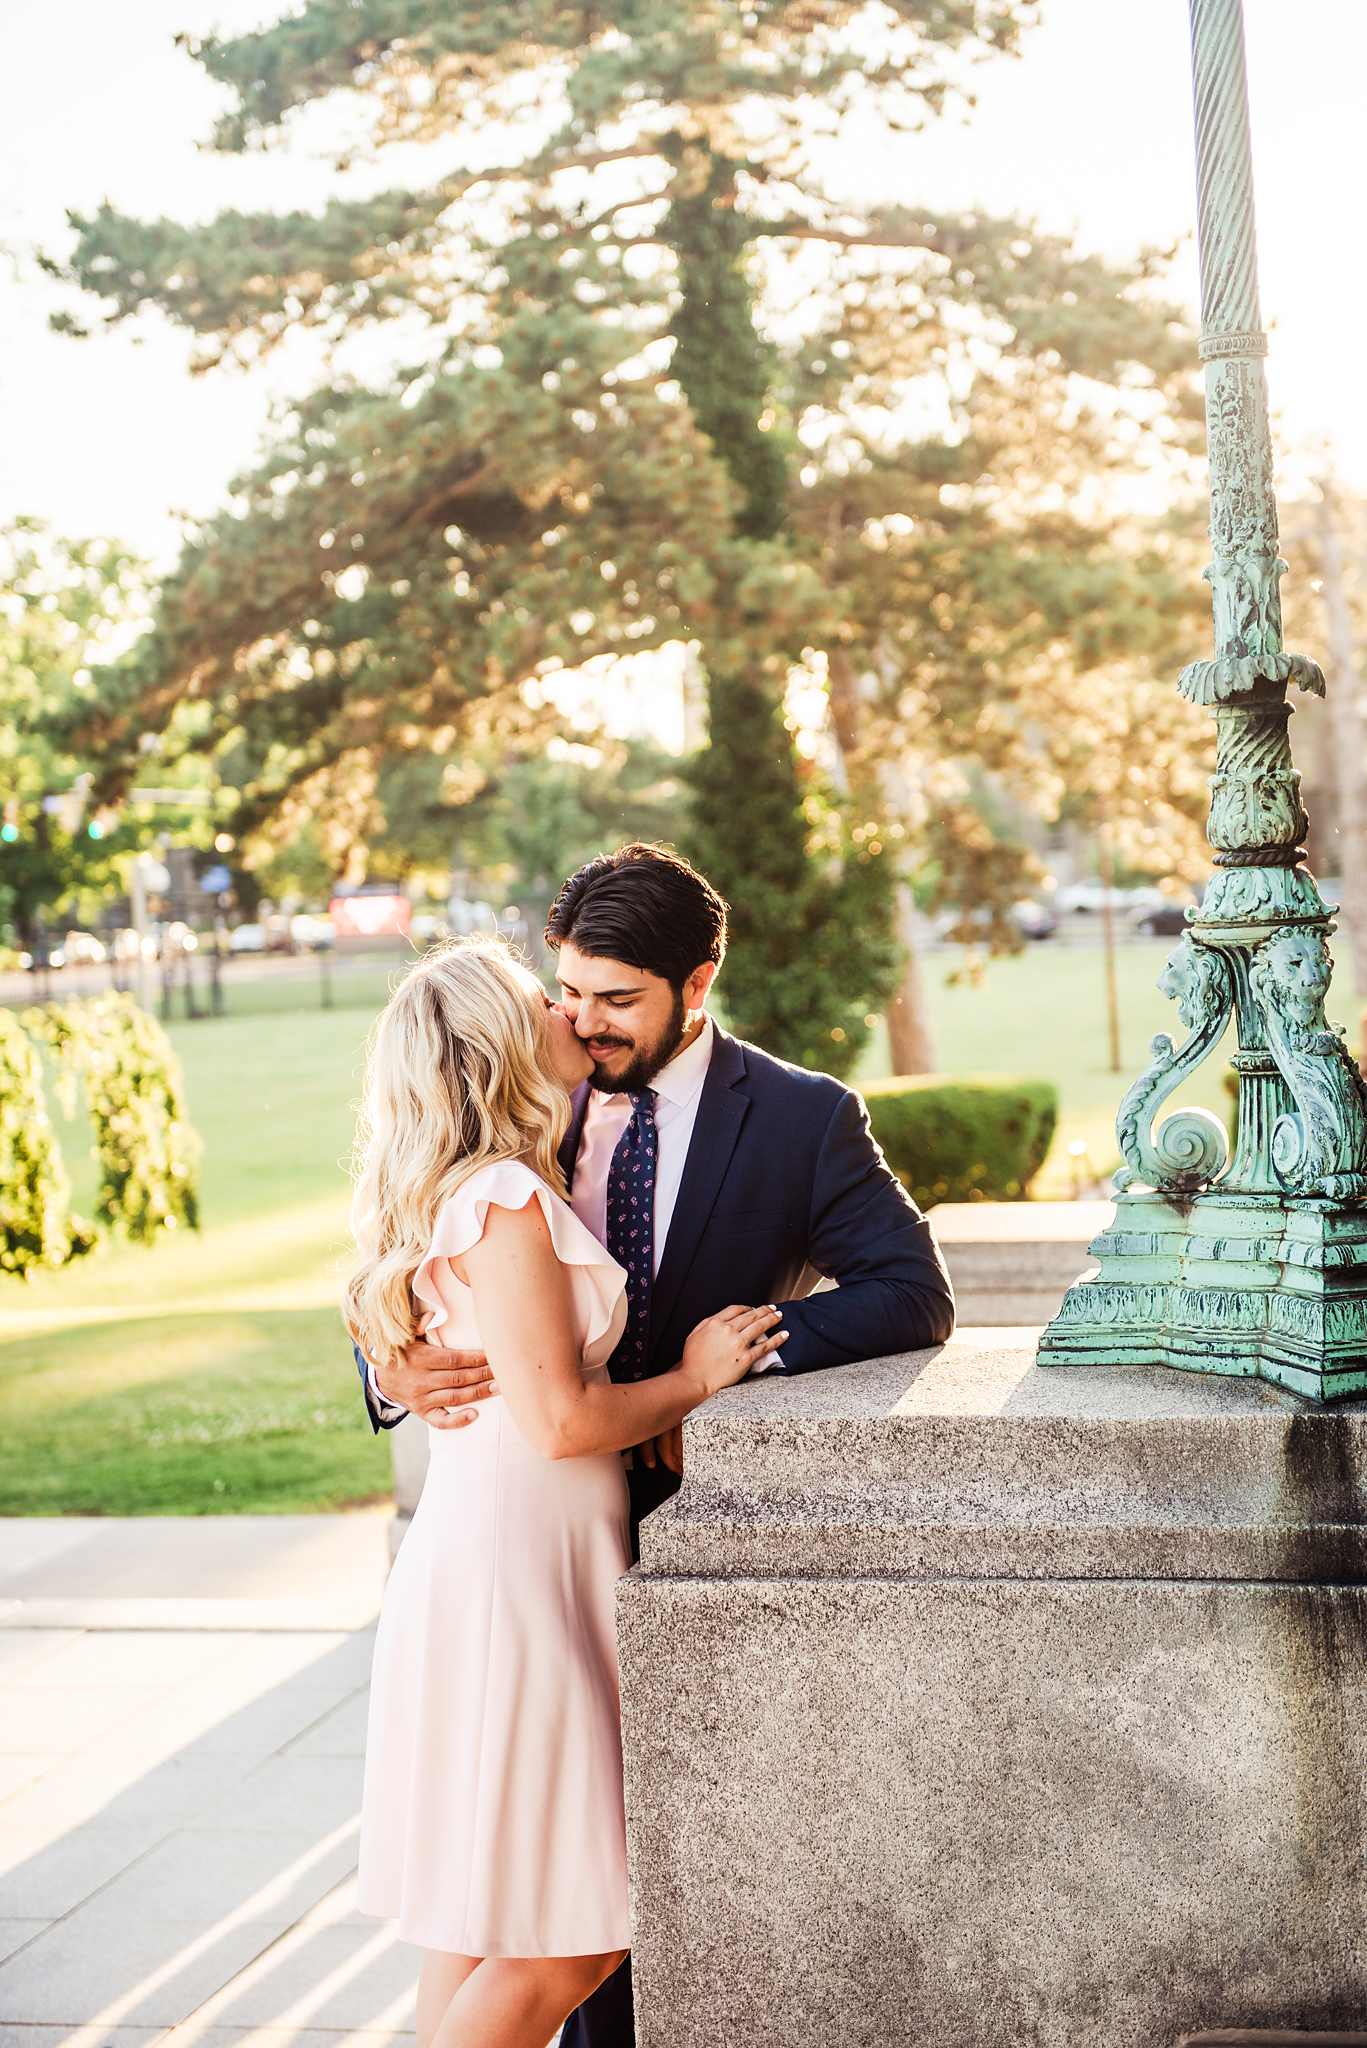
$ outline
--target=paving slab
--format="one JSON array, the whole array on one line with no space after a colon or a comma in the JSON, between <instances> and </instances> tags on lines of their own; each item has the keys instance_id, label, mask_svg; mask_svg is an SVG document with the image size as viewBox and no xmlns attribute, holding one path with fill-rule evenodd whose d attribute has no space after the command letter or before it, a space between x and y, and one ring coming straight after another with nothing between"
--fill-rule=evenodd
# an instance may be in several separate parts
<instances>
[{"instance_id":1,"label":"paving slab","mask_svg":"<svg viewBox=\"0 0 1367 2048\"><path fill-rule=\"evenodd\" d=\"M165 1836L86 1901L68 1925L79 1919L89 1934L150 1918L217 1925L230 1916L259 1918L279 1914L290 1925L356 1864L359 1811L341 1828L279 1832L215 1832L209 1828L177 1830Z\"/></svg>"},{"instance_id":2,"label":"paving slab","mask_svg":"<svg viewBox=\"0 0 1367 2048\"><path fill-rule=\"evenodd\" d=\"M77 2026L21 2024L6 2024L3 2037L5 2048L148 2048L167 2039L167 2031L162 2027L85 2025Z\"/></svg>"},{"instance_id":3,"label":"paving slab","mask_svg":"<svg viewBox=\"0 0 1367 2048\"><path fill-rule=\"evenodd\" d=\"M96 1822L63 1832L50 1829L0 1830L0 1916L62 1918L131 1866L156 1844L160 1830L153 1823L140 1828L104 1828ZM0 1966L0 1987L4 1981L4 1966Z\"/></svg>"},{"instance_id":4,"label":"paving slab","mask_svg":"<svg viewBox=\"0 0 1367 2048\"><path fill-rule=\"evenodd\" d=\"M420 1952L398 1942L395 1928L355 1913L354 1878L373 1623L388 1562L386 1515L0 1522L0 1920L0 2039L6 2048L151 2048L384 2048L411 2037Z\"/></svg>"},{"instance_id":5,"label":"paving slab","mask_svg":"<svg viewBox=\"0 0 1367 2048\"><path fill-rule=\"evenodd\" d=\"M284 1930L283 1915L204 1928L192 1923L118 1922L100 1941L74 1919L58 1924L0 1968L0 2038L15 2020L72 2026L90 2021L173 2027L257 1958Z\"/></svg>"},{"instance_id":6,"label":"paving slab","mask_svg":"<svg viewBox=\"0 0 1367 2048\"><path fill-rule=\"evenodd\" d=\"M172 1755L149 1772L145 1757L134 1754L88 1751L59 1759L27 1785L7 1797L0 1811L0 1829L55 1830L63 1833L88 1821L133 1828L152 1824L163 1830L185 1825L212 1808L243 1779L243 1760L228 1754Z\"/></svg>"},{"instance_id":7,"label":"paving slab","mask_svg":"<svg viewBox=\"0 0 1367 2048\"><path fill-rule=\"evenodd\" d=\"M13 1755L0 1754L0 1801L25 1788L46 1772L67 1760L61 1752L26 1752Z\"/></svg>"},{"instance_id":8,"label":"paving slab","mask_svg":"<svg viewBox=\"0 0 1367 2048\"><path fill-rule=\"evenodd\" d=\"M259 1696L242 1698L244 1689L236 1680L230 1692L216 1683L200 1685L167 1695L117 1725L91 1747L102 1753L142 1754L153 1760L193 1747L195 1754L223 1753L259 1757L274 1753L321 1723L354 1690L350 1680L329 1687L284 1682L270 1688L263 1679Z\"/></svg>"},{"instance_id":9,"label":"paving slab","mask_svg":"<svg viewBox=\"0 0 1367 2048\"><path fill-rule=\"evenodd\" d=\"M1 1674L16 1690L56 1686L68 1689L123 1687L134 1685L162 1689L168 1684L182 1684L232 1656L233 1644L216 1634L207 1637L178 1631L127 1633L64 1632L38 1628L17 1632L35 1642L47 1641L53 1646L47 1656L36 1656ZM9 1632L0 1632L1 1649Z\"/></svg>"},{"instance_id":10,"label":"paving slab","mask_svg":"<svg viewBox=\"0 0 1367 2048\"><path fill-rule=\"evenodd\" d=\"M195 1630L356 1629L375 1619L388 1566L388 1511L339 1516L89 1518L58 1523L53 1531L16 1518L0 1519L0 1626Z\"/></svg>"},{"instance_id":11,"label":"paving slab","mask_svg":"<svg viewBox=\"0 0 1367 2048\"><path fill-rule=\"evenodd\" d=\"M204 2007L201 2021L240 2026L265 2025L335 2029L373 2029L378 2024L396 2025L401 2016L411 2023L416 1992L411 1951L398 1942L394 1929L371 1922L365 1925L326 1926L306 1922L292 1929Z\"/></svg>"},{"instance_id":12,"label":"paving slab","mask_svg":"<svg viewBox=\"0 0 1367 2048\"><path fill-rule=\"evenodd\" d=\"M80 1631L48 1628L29 1629L17 1625L0 1630L0 1683L6 1681L11 1675L54 1656L66 1643L80 1640Z\"/></svg>"},{"instance_id":13,"label":"paving slab","mask_svg":"<svg viewBox=\"0 0 1367 2048\"><path fill-rule=\"evenodd\" d=\"M359 1689L297 1739L293 1753L298 1756L364 1756L369 1703L367 1687Z\"/></svg>"},{"instance_id":14,"label":"paving slab","mask_svg":"<svg viewBox=\"0 0 1367 2048\"><path fill-rule=\"evenodd\" d=\"M0 1920L0 1962L32 1942L52 1923L45 1919L31 1919L14 1918Z\"/></svg>"}]
</instances>

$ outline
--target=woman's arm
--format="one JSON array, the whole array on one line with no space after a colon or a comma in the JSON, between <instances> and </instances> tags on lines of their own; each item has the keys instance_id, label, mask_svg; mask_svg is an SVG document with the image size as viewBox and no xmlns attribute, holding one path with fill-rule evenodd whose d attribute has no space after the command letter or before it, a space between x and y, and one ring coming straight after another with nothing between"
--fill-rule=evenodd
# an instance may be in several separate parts
<instances>
[{"instance_id":1,"label":"woman's arm","mask_svg":"<svg viewBox=\"0 0 1367 2048\"><path fill-rule=\"evenodd\" d=\"M534 1198L517 1211L490 1204L481 1240L449 1263L454 1273L471 1288L477 1324L495 1379L519 1430L539 1453L553 1459L621 1450L672 1428L713 1393L736 1382L783 1339L775 1308L734 1308L700 1326L689 1339L682 1364L667 1374L628 1386L584 1382L572 1322L568 1282L539 1201Z\"/></svg>"}]
</instances>

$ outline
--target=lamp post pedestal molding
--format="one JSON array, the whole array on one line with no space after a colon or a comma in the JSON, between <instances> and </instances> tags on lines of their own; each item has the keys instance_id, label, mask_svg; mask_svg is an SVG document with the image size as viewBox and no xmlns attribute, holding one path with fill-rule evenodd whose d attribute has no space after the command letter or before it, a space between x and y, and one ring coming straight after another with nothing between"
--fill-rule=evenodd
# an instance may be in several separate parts
<instances>
[{"instance_id":1,"label":"lamp post pedestal molding","mask_svg":"<svg viewBox=\"0 0 1367 2048\"><path fill-rule=\"evenodd\" d=\"M1367 1090L1339 1025L1326 1018L1332 917L1303 861L1307 821L1290 748L1288 686L1325 694L1320 667L1283 647L1277 519L1259 302L1241 0L1191 0L1211 520L1214 657L1189 664L1178 681L1183 696L1212 710L1218 732L1208 831L1217 871L1158 985L1175 1002L1188 1035L1178 1048L1166 1033L1152 1039L1150 1063L1125 1096L1116 1126L1122 1159L1114 1224L1092 1243L1100 1274L1073 1287L1039 1345L1041 1366L1143 1362L1265 1378L1318 1402L1367 1391L1367 1133ZM1185 1109L1156 1122L1163 1103L1214 1051L1233 1016L1238 1033L1239 1135L1232 1161L1223 1125L1208 1110Z\"/></svg>"}]
</instances>

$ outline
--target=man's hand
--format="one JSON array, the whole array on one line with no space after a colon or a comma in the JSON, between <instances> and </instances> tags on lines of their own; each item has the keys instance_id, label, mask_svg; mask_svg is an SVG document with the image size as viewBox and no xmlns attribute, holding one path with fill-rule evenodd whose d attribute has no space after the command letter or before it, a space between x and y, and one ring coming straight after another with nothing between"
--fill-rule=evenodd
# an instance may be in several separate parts
<instances>
[{"instance_id":1,"label":"man's hand","mask_svg":"<svg viewBox=\"0 0 1367 2048\"><path fill-rule=\"evenodd\" d=\"M484 1353L438 1347L420 1339L410 1344L400 1358L388 1365L375 1367L375 1378L382 1394L437 1428L459 1428L479 1419L473 1404L497 1394L498 1390Z\"/></svg>"},{"instance_id":2,"label":"man's hand","mask_svg":"<svg viewBox=\"0 0 1367 2048\"><path fill-rule=\"evenodd\" d=\"M647 1467L653 1469L658 1460L676 1475L683 1476L683 1430L681 1423L639 1446L643 1461Z\"/></svg>"}]
</instances>

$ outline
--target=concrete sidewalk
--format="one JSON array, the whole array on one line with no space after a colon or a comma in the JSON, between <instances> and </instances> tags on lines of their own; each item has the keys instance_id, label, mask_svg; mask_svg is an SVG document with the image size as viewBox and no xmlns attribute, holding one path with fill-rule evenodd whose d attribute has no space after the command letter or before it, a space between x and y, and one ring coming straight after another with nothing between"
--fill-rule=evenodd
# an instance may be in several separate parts
<instances>
[{"instance_id":1,"label":"concrete sidewalk","mask_svg":"<svg viewBox=\"0 0 1367 2048\"><path fill-rule=\"evenodd\" d=\"M178 2048L380 2048L411 2034L419 1950L399 1944L393 1926L358 1917L352 1905L372 1633L387 1565L387 1513L329 1516L0 1521L0 2038L7 2048L139 2048L164 2041Z\"/></svg>"}]
</instances>

